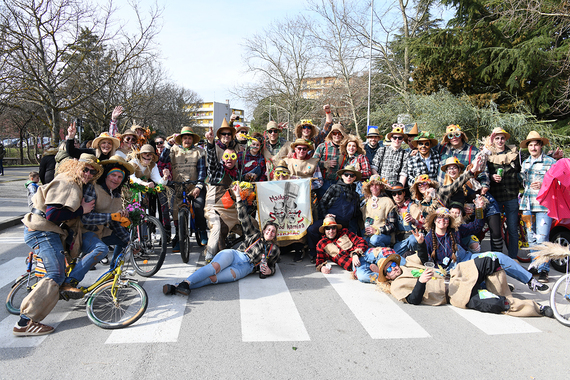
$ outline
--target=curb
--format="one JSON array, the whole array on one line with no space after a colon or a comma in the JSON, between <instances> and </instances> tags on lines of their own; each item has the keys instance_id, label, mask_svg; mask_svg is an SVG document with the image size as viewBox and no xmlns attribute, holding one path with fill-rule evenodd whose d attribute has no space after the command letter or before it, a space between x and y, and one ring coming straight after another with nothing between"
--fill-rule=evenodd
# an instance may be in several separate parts
<instances>
[{"instance_id":1,"label":"curb","mask_svg":"<svg viewBox=\"0 0 570 380\"><path fill-rule=\"evenodd\" d=\"M21 223L21 219L23 218L25 214L23 214L20 216L11 218L4 221L0 222L0 231L19 224Z\"/></svg>"}]
</instances>

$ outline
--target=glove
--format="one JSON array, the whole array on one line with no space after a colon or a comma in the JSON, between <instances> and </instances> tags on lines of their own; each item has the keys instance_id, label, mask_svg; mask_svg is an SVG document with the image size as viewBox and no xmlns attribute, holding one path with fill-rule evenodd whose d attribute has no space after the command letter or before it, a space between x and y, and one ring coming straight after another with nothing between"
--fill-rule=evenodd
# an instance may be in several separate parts
<instances>
[{"instance_id":1,"label":"glove","mask_svg":"<svg viewBox=\"0 0 570 380\"><path fill-rule=\"evenodd\" d=\"M130 226L131 222L128 218L124 217L122 217L120 213L112 213L111 216L112 220L115 221L120 222L121 226L125 227L126 228Z\"/></svg>"},{"instance_id":2,"label":"glove","mask_svg":"<svg viewBox=\"0 0 570 380\"><path fill-rule=\"evenodd\" d=\"M112 213L111 216L112 220L115 221L120 222L122 217L120 213Z\"/></svg>"},{"instance_id":3,"label":"glove","mask_svg":"<svg viewBox=\"0 0 570 380\"><path fill-rule=\"evenodd\" d=\"M122 227L128 228L131 224L131 220L125 217L121 217L120 223Z\"/></svg>"}]
</instances>

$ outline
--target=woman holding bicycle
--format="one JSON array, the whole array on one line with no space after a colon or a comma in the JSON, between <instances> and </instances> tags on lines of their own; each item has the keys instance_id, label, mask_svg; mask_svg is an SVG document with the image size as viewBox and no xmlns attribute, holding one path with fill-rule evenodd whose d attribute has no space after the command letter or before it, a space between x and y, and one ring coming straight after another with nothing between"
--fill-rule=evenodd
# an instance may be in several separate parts
<instances>
[{"instance_id":1,"label":"woman holding bicycle","mask_svg":"<svg viewBox=\"0 0 570 380\"><path fill-rule=\"evenodd\" d=\"M165 284L162 291L166 295L178 294L188 295L192 289L198 288L206 285L237 281L253 272L255 266L259 264L260 278L264 278L273 275L280 253L279 248L276 243L277 227L273 222L267 222L261 232L255 227L251 218L247 213L247 203L241 200L239 186L235 185L232 189L235 195L239 219L245 236L245 240L238 250L230 249L225 249L219 252L213 259L211 263L197 270L185 280L177 285Z\"/></svg>"}]
</instances>

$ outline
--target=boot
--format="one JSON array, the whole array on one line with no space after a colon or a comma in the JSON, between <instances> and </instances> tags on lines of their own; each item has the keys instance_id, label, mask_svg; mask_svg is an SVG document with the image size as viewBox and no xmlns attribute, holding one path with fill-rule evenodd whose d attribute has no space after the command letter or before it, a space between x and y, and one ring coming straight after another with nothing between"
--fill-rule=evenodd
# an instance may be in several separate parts
<instances>
[{"instance_id":1,"label":"boot","mask_svg":"<svg viewBox=\"0 0 570 380\"><path fill-rule=\"evenodd\" d=\"M172 241L173 252L176 253L180 252L179 242L179 238L177 233Z\"/></svg>"}]
</instances>

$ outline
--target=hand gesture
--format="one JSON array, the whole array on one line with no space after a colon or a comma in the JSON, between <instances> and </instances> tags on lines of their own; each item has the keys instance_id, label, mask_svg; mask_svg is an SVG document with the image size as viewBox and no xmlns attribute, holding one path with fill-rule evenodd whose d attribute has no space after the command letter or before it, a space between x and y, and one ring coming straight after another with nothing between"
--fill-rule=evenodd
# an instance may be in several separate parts
<instances>
[{"instance_id":1,"label":"hand gesture","mask_svg":"<svg viewBox=\"0 0 570 380\"><path fill-rule=\"evenodd\" d=\"M563 158L564 156L564 151L558 147L557 147L555 151L553 152L552 157L557 160Z\"/></svg>"},{"instance_id":2,"label":"hand gesture","mask_svg":"<svg viewBox=\"0 0 570 380\"><path fill-rule=\"evenodd\" d=\"M238 184L235 184L231 189L234 193L237 201L241 200L240 192L240 188Z\"/></svg>"},{"instance_id":3,"label":"hand gesture","mask_svg":"<svg viewBox=\"0 0 570 380\"><path fill-rule=\"evenodd\" d=\"M95 204L95 200L93 200L90 202L86 202L84 197L82 200L81 206L83 207L83 213L85 214L90 213L93 209Z\"/></svg>"},{"instance_id":4,"label":"hand gesture","mask_svg":"<svg viewBox=\"0 0 570 380\"><path fill-rule=\"evenodd\" d=\"M176 143L174 138L172 138L168 140L168 143L171 147L175 145L175 143Z\"/></svg>"},{"instance_id":5,"label":"hand gesture","mask_svg":"<svg viewBox=\"0 0 570 380\"><path fill-rule=\"evenodd\" d=\"M419 278L419 281L422 283L426 283L430 280L431 280L434 275L435 275L435 272L433 268L426 268Z\"/></svg>"},{"instance_id":6,"label":"hand gesture","mask_svg":"<svg viewBox=\"0 0 570 380\"><path fill-rule=\"evenodd\" d=\"M66 138L69 139L74 139L76 134L76 123L74 122L72 122L68 128L68 133Z\"/></svg>"},{"instance_id":7,"label":"hand gesture","mask_svg":"<svg viewBox=\"0 0 570 380\"><path fill-rule=\"evenodd\" d=\"M230 122L232 122L236 120L237 116L236 114L232 113L232 115L230 117Z\"/></svg>"},{"instance_id":8,"label":"hand gesture","mask_svg":"<svg viewBox=\"0 0 570 380\"><path fill-rule=\"evenodd\" d=\"M331 105L327 104L323 106L323 109L327 115L328 114L331 112L330 107L330 106Z\"/></svg>"},{"instance_id":9,"label":"hand gesture","mask_svg":"<svg viewBox=\"0 0 570 380\"><path fill-rule=\"evenodd\" d=\"M416 240L418 244L422 244L424 242L425 238L424 234L418 230L414 229L412 229L412 233Z\"/></svg>"},{"instance_id":10,"label":"hand gesture","mask_svg":"<svg viewBox=\"0 0 570 380\"><path fill-rule=\"evenodd\" d=\"M117 121L118 117L122 114L124 110L122 106L119 106L115 107L112 113L112 120L113 122Z\"/></svg>"},{"instance_id":11,"label":"hand gesture","mask_svg":"<svg viewBox=\"0 0 570 380\"><path fill-rule=\"evenodd\" d=\"M168 180L170 176L170 170L168 169L164 169L163 172L163 178L164 180Z\"/></svg>"},{"instance_id":12,"label":"hand gesture","mask_svg":"<svg viewBox=\"0 0 570 380\"><path fill-rule=\"evenodd\" d=\"M211 128L205 133L205 137L211 145L214 141L214 136L213 127L209 127Z\"/></svg>"}]
</instances>

